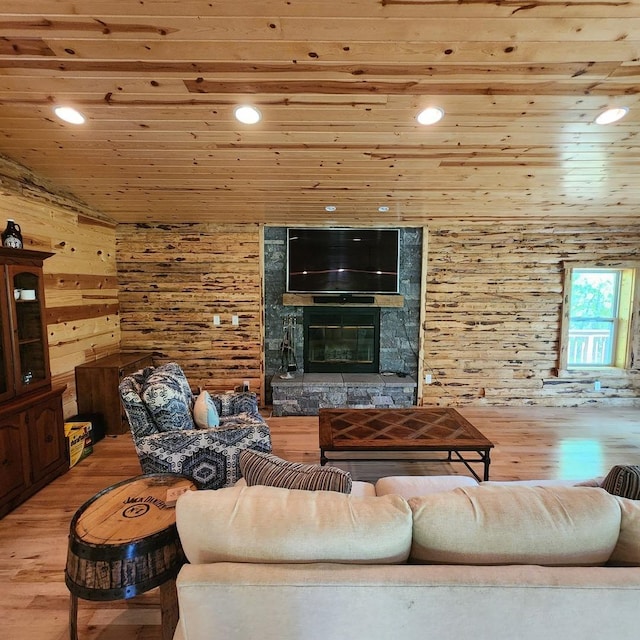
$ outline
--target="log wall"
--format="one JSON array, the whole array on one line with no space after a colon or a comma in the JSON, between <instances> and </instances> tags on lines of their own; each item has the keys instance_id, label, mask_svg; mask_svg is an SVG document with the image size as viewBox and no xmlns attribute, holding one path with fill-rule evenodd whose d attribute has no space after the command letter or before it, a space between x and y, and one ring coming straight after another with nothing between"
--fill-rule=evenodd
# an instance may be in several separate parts
<instances>
[{"instance_id":1,"label":"log wall","mask_svg":"<svg viewBox=\"0 0 640 640\"><path fill-rule=\"evenodd\" d=\"M26 248L54 252L44 266L51 367L54 385L67 385L64 397L65 417L76 413L75 366L122 349L155 351L158 362L176 360L182 364L193 385L223 392L247 381L264 399L263 376L262 230L258 224L124 224L117 226L104 216L51 186L20 166L0 156L0 226L9 217L21 224ZM422 369L433 376L434 384L422 384L421 395L425 404L574 406L582 404L638 405L640 393L640 334L633 335L635 369L625 373L574 373L558 371L558 348L561 321L563 261L640 260L640 225L530 222L526 224L446 223L439 221L429 225L422 331ZM221 326L213 326L213 315L220 315ZM593 380L601 380L601 391L594 391ZM239 326L231 325L234 314L239 317Z\"/></svg>"},{"instance_id":2,"label":"log wall","mask_svg":"<svg viewBox=\"0 0 640 640\"><path fill-rule=\"evenodd\" d=\"M22 167L0 156L0 226L4 229L7 218L11 218L20 224L25 248L50 252L56 254L44 262L45 292L52 381L54 386L67 385L63 397L65 418L77 413L75 385L75 366L118 351L120 340L120 324L117 288L115 244L115 224L68 196L59 192Z\"/></svg>"},{"instance_id":3,"label":"log wall","mask_svg":"<svg viewBox=\"0 0 640 640\"><path fill-rule=\"evenodd\" d=\"M227 391L248 380L252 391L257 392L263 402L262 327L262 302L261 270L262 234L259 225L174 224L122 224L117 231L118 275L122 316L122 345L124 349L147 350L154 352L157 363L176 361L182 366L192 386L215 391ZM213 315L220 316L220 326L214 326ZM238 315L239 324L234 326L231 319Z\"/></svg>"},{"instance_id":4,"label":"log wall","mask_svg":"<svg viewBox=\"0 0 640 640\"><path fill-rule=\"evenodd\" d=\"M558 371L558 358L563 292L563 261L638 260L640 267L640 226L584 224L438 224L430 225L423 329L424 373L432 373L433 385L422 384L423 404L452 405L520 405L575 406L585 404L640 405L639 334L632 336L636 367L628 373L595 371L586 374ZM594 391L595 379L601 380L601 391ZM636 330L638 308L636 303Z\"/></svg>"}]
</instances>

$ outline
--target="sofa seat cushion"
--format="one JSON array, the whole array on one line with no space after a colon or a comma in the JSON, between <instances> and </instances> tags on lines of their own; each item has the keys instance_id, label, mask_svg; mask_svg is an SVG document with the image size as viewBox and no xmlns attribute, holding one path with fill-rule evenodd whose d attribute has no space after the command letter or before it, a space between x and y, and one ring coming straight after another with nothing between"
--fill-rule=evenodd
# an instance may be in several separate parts
<instances>
[{"instance_id":1,"label":"sofa seat cushion","mask_svg":"<svg viewBox=\"0 0 640 640\"><path fill-rule=\"evenodd\" d=\"M158 430L162 432L177 430L195 429L192 413L193 395L185 375L178 363L168 363L158 367L147 377L142 386L141 397Z\"/></svg>"},{"instance_id":2,"label":"sofa seat cushion","mask_svg":"<svg viewBox=\"0 0 640 640\"><path fill-rule=\"evenodd\" d=\"M336 492L320 491L313 492L261 486L245 486L209 491L189 492L178 499L176 510L177 525L183 549L190 563L236 562L279 563L335 562L371 564L405 563L409 553L412 532L411 513L407 502L398 496L372 497L356 497Z\"/></svg>"},{"instance_id":3,"label":"sofa seat cushion","mask_svg":"<svg viewBox=\"0 0 640 640\"><path fill-rule=\"evenodd\" d=\"M352 488L350 494L351 496L364 497L375 497L376 493L374 484L364 481L354 481L352 483ZM240 478L235 484L236 487L247 486L245 478Z\"/></svg>"},{"instance_id":4,"label":"sofa seat cushion","mask_svg":"<svg viewBox=\"0 0 640 640\"><path fill-rule=\"evenodd\" d=\"M395 494L400 495L406 499L413 497L420 496L443 491L449 491L462 486L477 486L478 482L472 477L468 476L449 475L447 476L391 476L380 478L375 485L376 495L382 495Z\"/></svg>"},{"instance_id":5,"label":"sofa seat cushion","mask_svg":"<svg viewBox=\"0 0 640 640\"><path fill-rule=\"evenodd\" d=\"M606 564L617 543L621 521L621 511L616 499L599 488L579 487L517 487L482 485L477 487L460 488L450 492L437 493L408 500L413 512L414 527L411 559L415 562L482 565L497 564L532 564L564 566L578 565L585 566Z\"/></svg>"},{"instance_id":6,"label":"sofa seat cushion","mask_svg":"<svg viewBox=\"0 0 640 640\"><path fill-rule=\"evenodd\" d=\"M265 485L291 489L336 491L343 493L351 493L352 479L350 474L336 467L297 463L287 461L272 454L266 454L248 450L240 454L240 470L248 486L259 485Z\"/></svg>"},{"instance_id":7,"label":"sofa seat cushion","mask_svg":"<svg viewBox=\"0 0 640 640\"><path fill-rule=\"evenodd\" d=\"M490 485L499 486L499 485L515 487L516 486L528 486L532 487L539 486L555 487L562 486L569 487L578 486L601 487L601 478L590 478L583 481L559 479L540 479L520 480L498 481L483 481L482 485Z\"/></svg>"}]
</instances>

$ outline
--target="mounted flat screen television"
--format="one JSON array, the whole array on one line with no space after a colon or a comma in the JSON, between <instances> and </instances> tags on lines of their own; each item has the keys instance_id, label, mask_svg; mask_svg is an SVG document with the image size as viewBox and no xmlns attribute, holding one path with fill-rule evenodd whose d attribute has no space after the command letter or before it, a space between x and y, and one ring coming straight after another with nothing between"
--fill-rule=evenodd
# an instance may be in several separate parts
<instances>
[{"instance_id":1,"label":"mounted flat screen television","mask_svg":"<svg viewBox=\"0 0 640 640\"><path fill-rule=\"evenodd\" d=\"M344 228L323 229L315 228L289 228L287 235L287 291L294 293L381 293L394 294L399 292L399 229L366 229Z\"/></svg>"}]
</instances>

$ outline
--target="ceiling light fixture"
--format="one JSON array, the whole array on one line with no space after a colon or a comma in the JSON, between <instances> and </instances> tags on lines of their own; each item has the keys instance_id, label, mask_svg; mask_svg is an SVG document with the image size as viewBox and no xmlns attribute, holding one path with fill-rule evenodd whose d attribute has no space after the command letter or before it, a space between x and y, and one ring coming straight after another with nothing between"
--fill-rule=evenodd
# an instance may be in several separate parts
<instances>
[{"instance_id":1,"label":"ceiling light fixture","mask_svg":"<svg viewBox=\"0 0 640 640\"><path fill-rule=\"evenodd\" d=\"M421 111L416 117L419 124L425 125L429 125L434 124L441 120L444 115L444 110L439 107L430 107Z\"/></svg>"},{"instance_id":2,"label":"ceiling light fixture","mask_svg":"<svg viewBox=\"0 0 640 640\"><path fill-rule=\"evenodd\" d=\"M595 123L602 125L609 124L617 121L624 117L628 113L629 109L626 107L618 107L606 110L598 115L595 120Z\"/></svg>"},{"instance_id":3,"label":"ceiling light fixture","mask_svg":"<svg viewBox=\"0 0 640 640\"><path fill-rule=\"evenodd\" d=\"M380 206L379 208L378 206L378 211L381 212L387 212L389 211L389 207L387 206Z\"/></svg>"},{"instance_id":4,"label":"ceiling light fixture","mask_svg":"<svg viewBox=\"0 0 640 640\"><path fill-rule=\"evenodd\" d=\"M262 117L260 111L256 108L252 106L248 105L242 105L244 106L239 106L234 110L234 114L237 120L245 124L254 124L260 121Z\"/></svg>"},{"instance_id":5,"label":"ceiling light fixture","mask_svg":"<svg viewBox=\"0 0 640 640\"><path fill-rule=\"evenodd\" d=\"M65 106L55 106L54 111L55 115L62 120L68 123L77 125L84 124L86 120L84 116L80 112L75 109L71 107Z\"/></svg>"},{"instance_id":6,"label":"ceiling light fixture","mask_svg":"<svg viewBox=\"0 0 640 640\"><path fill-rule=\"evenodd\" d=\"M337 207L332 205L328 205L324 207L327 212L332 212L336 211Z\"/></svg>"}]
</instances>

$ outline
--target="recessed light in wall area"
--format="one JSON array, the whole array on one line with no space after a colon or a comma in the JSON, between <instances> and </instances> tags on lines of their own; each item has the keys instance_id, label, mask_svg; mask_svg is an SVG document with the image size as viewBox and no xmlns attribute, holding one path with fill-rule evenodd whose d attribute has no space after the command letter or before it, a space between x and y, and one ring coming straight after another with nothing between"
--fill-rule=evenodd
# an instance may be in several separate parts
<instances>
[{"instance_id":1,"label":"recessed light in wall area","mask_svg":"<svg viewBox=\"0 0 640 640\"><path fill-rule=\"evenodd\" d=\"M608 109L598 115L595 120L595 124L603 125L610 124L619 120L627 114L629 110L627 107L618 107L609 109Z\"/></svg>"},{"instance_id":2,"label":"recessed light in wall area","mask_svg":"<svg viewBox=\"0 0 640 640\"><path fill-rule=\"evenodd\" d=\"M428 125L435 124L443 118L444 114L444 110L439 107L430 107L421 111L416 117L419 124L424 125Z\"/></svg>"},{"instance_id":3,"label":"recessed light in wall area","mask_svg":"<svg viewBox=\"0 0 640 640\"><path fill-rule=\"evenodd\" d=\"M68 123L77 125L84 124L86 120L83 114L71 107L65 106L55 106L54 111L55 115L62 120Z\"/></svg>"},{"instance_id":4,"label":"recessed light in wall area","mask_svg":"<svg viewBox=\"0 0 640 640\"><path fill-rule=\"evenodd\" d=\"M234 115L237 120L245 124L255 124L261 120L262 116L260 111L256 108L252 106L248 105L237 106L234 111Z\"/></svg>"}]
</instances>

